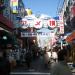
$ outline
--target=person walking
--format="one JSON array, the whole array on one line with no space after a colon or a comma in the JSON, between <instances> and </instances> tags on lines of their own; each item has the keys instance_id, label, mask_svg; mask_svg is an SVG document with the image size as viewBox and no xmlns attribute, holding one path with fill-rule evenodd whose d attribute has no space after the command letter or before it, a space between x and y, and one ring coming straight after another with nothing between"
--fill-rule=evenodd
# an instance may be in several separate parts
<instances>
[{"instance_id":1,"label":"person walking","mask_svg":"<svg viewBox=\"0 0 75 75\"><path fill-rule=\"evenodd\" d=\"M57 62L52 66L51 67L51 74L49 75L72 75L71 69L70 71L68 64L67 66L67 62L68 59L67 54L67 50L63 49L64 50L60 50L58 53L58 62Z\"/></svg>"},{"instance_id":2,"label":"person walking","mask_svg":"<svg viewBox=\"0 0 75 75\"><path fill-rule=\"evenodd\" d=\"M29 69L31 65L31 58L32 60L31 55L30 51L27 51L25 58L27 67Z\"/></svg>"},{"instance_id":3,"label":"person walking","mask_svg":"<svg viewBox=\"0 0 75 75\"><path fill-rule=\"evenodd\" d=\"M10 75L10 64L8 60L6 58L6 52L0 49L0 75Z\"/></svg>"}]
</instances>

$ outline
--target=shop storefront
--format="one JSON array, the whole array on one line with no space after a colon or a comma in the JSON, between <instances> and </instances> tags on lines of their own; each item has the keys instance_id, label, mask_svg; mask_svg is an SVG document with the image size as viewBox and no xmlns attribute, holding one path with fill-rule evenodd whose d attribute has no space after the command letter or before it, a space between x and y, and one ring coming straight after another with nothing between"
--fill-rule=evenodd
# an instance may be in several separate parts
<instances>
[{"instance_id":1,"label":"shop storefront","mask_svg":"<svg viewBox=\"0 0 75 75\"><path fill-rule=\"evenodd\" d=\"M0 46L3 48L11 47L12 45L13 37L12 39L13 33L13 23L1 14L0 15Z\"/></svg>"}]
</instances>

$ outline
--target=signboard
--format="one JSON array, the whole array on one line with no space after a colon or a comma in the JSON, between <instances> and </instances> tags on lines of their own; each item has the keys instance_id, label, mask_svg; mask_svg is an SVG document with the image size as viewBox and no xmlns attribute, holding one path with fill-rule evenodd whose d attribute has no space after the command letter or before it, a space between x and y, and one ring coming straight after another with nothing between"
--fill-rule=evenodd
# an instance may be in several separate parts
<instances>
[{"instance_id":1,"label":"signboard","mask_svg":"<svg viewBox=\"0 0 75 75\"><path fill-rule=\"evenodd\" d=\"M48 28L49 27L53 29L55 29L57 26L59 28L59 32L57 33L62 34L64 34L64 28L63 15L61 14L60 13L59 18L60 19L56 20L52 18L44 20L46 19L44 17L43 19L39 17L38 19L36 16L24 16L26 17L21 20L22 28L33 27L37 29L39 29L43 27Z\"/></svg>"},{"instance_id":2,"label":"signboard","mask_svg":"<svg viewBox=\"0 0 75 75\"><path fill-rule=\"evenodd\" d=\"M55 28L56 26L56 21L57 20L52 19L48 20L48 26L52 28Z\"/></svg>"},{"instance_id":3,"label":"signboard","mask_svg":"<svg viewBox=\"0 0 75 75\"><path fill-rule=\"evenodd\" d=\"M62 25L60 25L60 34L64 34L64 26Z\"/></svg>"},{"instance_id":4,"label":"signboard","mask_svg":"<svg viewBox=\"0 0 75 75\"><path fill-rule=\"evenodd\" d=\"M60 34L64 34L64 26L63 15L61 13L59 16L59 21L57 22L59 22L58 26L59 24L59 30L60 28L59 32Z\"/></svg>"},{"instance_id":5,"label":"signboard","mask_svg":"<svg viewBox=\"0 0 75 75\"><path fill-rule=\"evenodd\" d=\"M14 13L18 13L18 0L10 0L10 6L13 14Z\"/></svg>"},{"instance_id":6,"label":"signboard","mask_svg":"<svg viewBox=\"0 0 75 75\"><path fill-rule=\"evenodd\" d=\"M37 19L35 20L34 21L34 27L37 28L42 28L42 20L38 19Z\"/></svg>"},{"instance_id":7,"label":"signboard","mask_svg":"<svg viewBox=\"0 0 75 75\"><path fill-rule=\"evenodd\" d=\"M28 26L29 24L27 19L22 19L22 21L20 23L22 24L22 28L24 28L24 29L30 26Z\"/></svg>"},{"instance_id":8,"label":"signboard","mask_svg":"<svg viewBox=\"0 0 75 75\"><path fill-rule=\"evenodd\" d=\"M48 28L49 27L53 28L52 29L56 27L57 25L56 20L54 19L45 20L40 18L34 17L36 18L32 17L31 18L29 17L24 16L26 17L22 19L21 22L22 26L23 24L25 25L23 26L28 25L28 27L33 27L37 29L44 27Z\"/></svg>"}]
</instances>

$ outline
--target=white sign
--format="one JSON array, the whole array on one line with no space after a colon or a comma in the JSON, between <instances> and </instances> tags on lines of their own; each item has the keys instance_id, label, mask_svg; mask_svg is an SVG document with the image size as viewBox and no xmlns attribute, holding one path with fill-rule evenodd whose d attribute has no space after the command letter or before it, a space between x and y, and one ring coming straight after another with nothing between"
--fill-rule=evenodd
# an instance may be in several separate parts
<instances>
[{"instance_id":1,"label":"white sign","mask_svg":"<svg viewBox=\"0 0 75 75\"><path fill-rule=\"evenodd\" d=\"M56 26L56 21L57 20L52 19L48 20L48 26L52 28L55 28Z\"/></svg>"},{"instance_id":2,"label":"white sign","mask_svg":"<svg viewBox=\"0 0 75 75\"><path fill-rule=\"evenodd\" d=\"M64 34L64 26L63 15L61 13L59 16L59 25L58 23L60 31L59 32L60 34Z\"/></svg>"},{"instance_id":3,"label":"white sign","mask_svg":"<svg viewBox=\"0 0 75 75\"><path fill-rule=\"evenodd\" d=\"M34 27L37 28L42 28L42 20L38 19L35 19L34 22Z\"/></svg>"},{"instance_id":4,"label":"white sign","mask_svg":"<svg viewBox=\"0 0 75 75\"><path fill-rule=\"evenodd\" d=\"M47 27L55 28L57 25L55 18L54 20L53 18L44 20L45 19L37 18L38 17L35 18L31 17L33 18L27 17L26 17L22 19L21 24L23 25L22 28L26 28L28 26L29 27L33 27L37 29L44 27L48 28Z\"/></svg>"},{"instance_id":5,"label":"white sign","mask_svg":"<svg viewBox=\"0 0 75 75\"><path fill-rule=\"evenodd\" d=\"M60 25L60 34L64 34L64 25Z\"/></svg>"},{"instance_id":6,"label":"white sign","mask_svg":"<svg viewBox=\"0 0 75 75\"><path fill-rule=\"evenodd\" d=\"M28 27L29 24L27 19L22 19L21 24L22 24L22 28L24 28L24 29Z\"/></svg>"}]
</instances>

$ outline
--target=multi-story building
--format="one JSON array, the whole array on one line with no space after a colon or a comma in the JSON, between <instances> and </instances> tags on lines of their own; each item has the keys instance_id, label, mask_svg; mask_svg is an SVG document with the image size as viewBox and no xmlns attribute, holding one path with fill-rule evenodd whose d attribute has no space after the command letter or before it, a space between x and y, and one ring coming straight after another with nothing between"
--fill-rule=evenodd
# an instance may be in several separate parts
<instances>
[{"instance_id":1,"label":"multi-story building","mask_svg":"<svg viewBox=\"0 0 75 75\"><path fill-rule=\"evenodd\" d=\"M64 10L65 8L64 12L64 16L65 24L64 22L65 28L65 32L68 33L70 32L72 34L68 36L67 39L66 39L69 44L71 44L71 48L70 53L72 55L69 55L73 58L71 59L75 65L75 42L74 44L75 36L75 30L74 32L75 28L75 0L64 0L64 5L63 6L65 7ZM69 39L68 40L68 38L69 38Z\"/></svg>"},{"instance_id":2,"label":"multi-story building","mask_svg":"<svg viewBox=\"0 0 75 75\"><path fill-rule=\"evenodd\" d=\"M13 31L13 26L14 26L12 21L10 19L6 18L6 16L4 14L4 10L8 9L7 8L7 4L5 4L5 0L0 0L0 36L1 40L0 38L0 44L2 48L5 48L11 44L12 40L11 36ZM8 11L7 14L9 13ZM8 3L8 0L7 1ZM8 15L8 17L9 17L9 16Z\"/></svg>"},{"instance_id":3,"label":"multi-story building","mask_svg":"<svg viewBox=\"0 0 75 75\"><path fill-rule=\"evenodd\" d=\"M70 16L71 26L72 30L75 30L75 24L74 26L75 22L75 0L70 0Z\"/></svg>"},{"instance_id":4,"label":"multi-story building","mask_svg":"<svg viewBox=\"0 0 75 75\"><path fill-rule=\"evenodd\" d=\"M11 38L13 40L13 38L15 39L13 36L16 36L18 31L15 30L16 28L19 28L21 25L19 22L20 19L21 19L21 17L24 17L27 14L25 13L25 8L24 8L24 5L22 0L0 0L0 32L1 32L1 37L5 36L5 35L8 34L8 37L9 35L11 36L9 38ZM6 32L6 34L2 33L1 31L3 31ZM14 31L16 31L16 34L14 34ZM17 7L17 8L14 8ZM18 38L17 39L19 40ZM4 35L2 36L2 35ZM9 40L8 41L9 42ZM13 43L11 42L11 43ZM10 33L10 34L9 34ZM8 39L8 38L7 38ZM16 40L15 41L16 41Z\"/></svg>"},{"instance_id":5,"label":"multi-story building","mask_svg":"<svg viewBox=\"0 0 75 75\"><path fill-rule=\"evenodd\" d=\"M71 32L75 29L74 22L75 10L75 0L64 0L64 5L62 6L66 7L63 9L65 9L64 12L64 16L65 24L65 28L66 32L65 30L66 34L67 32Z\"/></svg>"}]
</instances>

